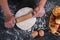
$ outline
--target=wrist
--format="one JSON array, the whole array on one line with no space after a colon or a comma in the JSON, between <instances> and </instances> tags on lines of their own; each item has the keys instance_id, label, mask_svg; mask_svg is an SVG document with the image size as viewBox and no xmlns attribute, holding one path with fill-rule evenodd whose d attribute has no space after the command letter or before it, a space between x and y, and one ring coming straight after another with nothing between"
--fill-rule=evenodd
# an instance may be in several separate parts
<instances>
[{"instance_id":1,"label":"wrist","mask_svg":"<svg viewBox=\"0 0 60 40\"><path fill-rule=\"evenodd\" d=\"M39 5L38 7L40 8L44 8L44 7Z\"/></svg>"},{"instance_id":2,"label":"wrist","mask_svg":"<svg viewBox=\"0 0 60 40\"><path fill-rule=\"evenodd\" d=\"M47 0L40 0L40 2L38 4L39 6L44 7L46 3Z\"/></svg>"},{"instance_id":3,"label":"wrist","mask_svg":"<svg viewBox=\"0 0 60 40\"><path fill-rule=\"evenodd\" d=\"M44 8L44 6L42 5L37 5L41 8Z\"/></svg>"},{"instance_id":4,"label":"wrist","mask_svg":"<svg viewBox=\"0 0 60 40\"><path fill-rule=\"evenodd\" d=\"M13 16L12 15L8 15L6 16L5 17L5 22L6 22L10 21Z\"/></svg>"}]
</instances>

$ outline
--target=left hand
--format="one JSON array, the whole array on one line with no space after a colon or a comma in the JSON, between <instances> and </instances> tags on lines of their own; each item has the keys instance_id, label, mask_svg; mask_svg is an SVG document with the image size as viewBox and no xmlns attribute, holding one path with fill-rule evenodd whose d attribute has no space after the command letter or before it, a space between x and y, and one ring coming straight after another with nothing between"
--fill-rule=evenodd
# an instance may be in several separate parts
<instances>
[{"instance_id":1,"label":"left hand","mask_svg":"<svg viewBox=\"0 0 60 40\"><path fill-rule=\"evenodd\" d=\"M13 28L16 22L15 21L15 17L13 16L6 18L4 23L6 28Z\"/></svg>"},{"instance_id":2,"label":"left hand","mask_svg":"<svg viewBox=\"0 0 60 40\"><path fill-rule=\"evenodd\" d=\"M36 17L40 17L44 16L45 12L45 11L44 7L38 6L37 6L34 11L34 15L36 15Z\"/></svg>"}]
</instances>

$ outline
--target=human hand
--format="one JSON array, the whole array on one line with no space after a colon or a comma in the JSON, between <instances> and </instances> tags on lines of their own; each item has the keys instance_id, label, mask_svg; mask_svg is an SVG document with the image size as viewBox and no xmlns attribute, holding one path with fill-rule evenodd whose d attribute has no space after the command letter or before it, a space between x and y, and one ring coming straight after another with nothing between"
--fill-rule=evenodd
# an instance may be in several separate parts
<instances>
[{"instance_id":1,"label":"human hand","mask_svg":"<svg viewBox=\"0 0 60 40\"><path fill-rule=\"evenodd\" d=\"M15 20L14 16L10 16L12 17L6 17L4 24L6 28L13 28L15 24Z\"/></svg>"},{"instance_id":2,"label":"human hand","mask_svg":"<svg viewBox=\"0 0 60 40\"><path fill-rule=\"evenodd\" d=\"M44 16L45 12L45 11L44 7L37 6L34 11L34 15L36 15L36 17L40 17Z\"/></svg>"}]
</instances>

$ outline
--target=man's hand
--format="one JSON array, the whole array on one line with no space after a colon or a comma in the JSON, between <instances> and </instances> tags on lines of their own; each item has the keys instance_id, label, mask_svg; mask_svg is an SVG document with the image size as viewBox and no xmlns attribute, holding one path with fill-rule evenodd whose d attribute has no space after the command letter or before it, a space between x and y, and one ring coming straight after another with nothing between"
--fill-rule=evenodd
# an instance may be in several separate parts
<instances>
[{"instance_id":1,"label":"man's hand","mask_svg":"<svg viewBox=\"0 0 60 40\"><path fill-rule=\"evenodd\" d=\"M6 28L13 28L15 24L15 20L14 16L9 17L11 18L8 17L6 18L4 24Z\"/></svg>"},{"instance_id":2,"label":"man's hand","mask_svg":"<svg viewBox=\"0 0 60 40\"><path fill-rule=\"evenodd\" d=\"M35 13L36 17L40 17L44 16L45 12L45 11L44 7L37 6L34 11L34 15Z\"/></svg>"},{"instance_id":3,"label":"man's hand","mask_svg":"<svg viewBox=\"0 0 60 40\"><path fill-rule=\"evenodd\" d=\"M40 17L44 16L45 12L45 11L44 7L47 1L48 0L40 0L40 1L35 9L34 13L36 17Z\"/></svg>"}]
</instances>

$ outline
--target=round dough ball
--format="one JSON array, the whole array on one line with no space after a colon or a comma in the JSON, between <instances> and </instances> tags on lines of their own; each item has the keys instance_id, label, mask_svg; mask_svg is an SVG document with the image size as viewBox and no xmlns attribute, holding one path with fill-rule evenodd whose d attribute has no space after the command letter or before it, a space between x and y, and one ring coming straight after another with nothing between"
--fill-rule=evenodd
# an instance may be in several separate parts
<instances>
[{"instance_id":1,"label":"round dough ball","mask_svg":"<svg viewBox=\"0 0 60 40\"><path fill-rule=\"evenodd\" d=\"M37 35L38 37L38 33L39 32L36 31L32 32L32 36L35 38Z\"/></svg>"},{"instance_id":2,"label":"round dough ball","mask_svg":"<svg viewBox=\"0 0 60 40\"><path fill-rule=\"evenodd\" d=\"M39 36L44 36L44 31L43 30L39 30Z\"/></svg>"}]
</instances>

